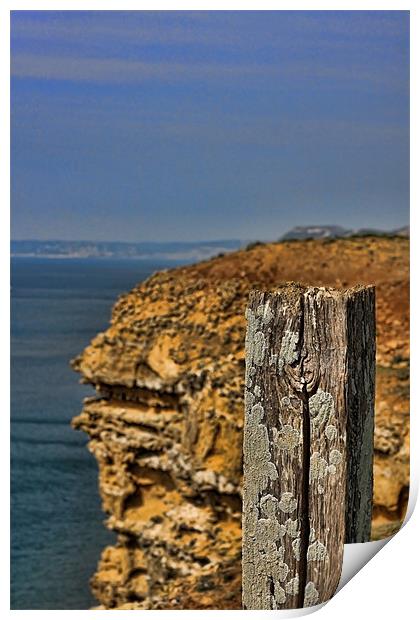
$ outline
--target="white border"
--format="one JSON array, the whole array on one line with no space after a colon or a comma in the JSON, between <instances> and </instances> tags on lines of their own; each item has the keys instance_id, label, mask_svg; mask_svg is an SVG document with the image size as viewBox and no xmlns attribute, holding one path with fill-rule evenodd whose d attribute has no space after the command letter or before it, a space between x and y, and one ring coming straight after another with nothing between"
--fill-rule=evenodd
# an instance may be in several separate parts
<instances>
[{"instance_id":1,"label":"white border","mask_svg":"<svg viewBox=\"0 0 420 620\"><path fill-rule=\"evenodd\" d=\"M10 153L9 133L10 129L9 82L9 10L20 10L213 10L411 10L411 109L419 111L419 18L413 2L366 2L358 1L338 3L329 1L283 2L223 2L216 0L209 2L154 2L114 1L102 2L91 0L88 4L79 0L34 2L26 1L2 2L0 12L0 37L2 74L1 105L1 137L2 161L9 164L1 166L1 190L2 194L1 215L1 261L2 327L3 331L1 369L3 404L1 415L1 435L5 445L1 451L2 499L9 497L9 345L9 220L10 186L9 180ZM418 492L419 452L419 425L416 410L411 417L411 485L409 512L412 516L400 532L365 566L351 579L351 583L342 588L330 602L316 612L319 619L354 619L355 615L364 618L379 616L381 620L411 617L411 609L418 613L417 594L418 556L416 552L419 543L420 523L419 510L413 511ZM411 190L414 207L411 211L411 263L415 268L411 271L412 283L411 313L412 319L411 342L420 342L420 322L416 320L419 303L418 249L420 242L417 223L417 205L419 198L418 112L411 117ZM9 512L4 507L1 513L2 561L0 598L2 611L15 617L29 613L40 618L51 612L60 617L83 613L101 613L89 611L9 611ZM412 362L411 399L413 403L419 402L419 351L414 349L411 356ZM280 614L284 617L298 615L285 612L217 611L207 610L207 617L242 613L258 615ZM153 611L160 616L198 612L172 611Z\"/></svg>"}]
</instances>

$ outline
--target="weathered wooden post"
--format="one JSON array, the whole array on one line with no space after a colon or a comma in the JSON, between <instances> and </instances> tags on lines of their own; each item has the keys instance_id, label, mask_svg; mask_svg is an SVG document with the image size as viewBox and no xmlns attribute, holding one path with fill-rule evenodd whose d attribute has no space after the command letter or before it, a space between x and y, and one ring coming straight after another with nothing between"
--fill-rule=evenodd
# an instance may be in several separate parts
<instances>
[{"instance_id":1,"label":"weathered wooden post","mask_svg":"<svg viewBox=\"0 0 420 620\"><path fill-rule=\"evenodd\" d=\"M375 364L375 287L357 287L347 290L306 287L292 283L271 292L251 291L247 314L243 513L243 605L245 609L284 609L315 605L330 599L340 580L344 542L369 541L371 519Z\"/></svg>"}]
</instances>

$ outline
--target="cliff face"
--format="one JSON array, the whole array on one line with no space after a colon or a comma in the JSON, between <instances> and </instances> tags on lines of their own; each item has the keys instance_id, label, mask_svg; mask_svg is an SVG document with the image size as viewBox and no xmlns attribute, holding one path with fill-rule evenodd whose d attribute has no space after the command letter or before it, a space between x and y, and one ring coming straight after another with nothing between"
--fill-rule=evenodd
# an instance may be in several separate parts
<instances>
[{"instance_id":1,"label":"cliff face","mask_svg":"<svg viewBox=\"0 0 420 620\"><path fill-rule=\"evenodd\" d=\"M408 240L397 238L366 238L329 241L305 241L260 245L188 267L157 273L117 301L108 330L98 336L72 364L85 380L95 386L99 397L85 400L83 411L72 424L90 435L89 447L99 463L99 485L108 527L118 534L118 543L104 551L92 583L93 592L103 607L157 609L240 608L241 492L245 311L250 288L274 288L281 282L295 280L311 285L345 287L360 283L377 284L377 390L375 444L374 538L387 535L398 526L404 513L408 487Z\"/></svg>"}]
</instances>

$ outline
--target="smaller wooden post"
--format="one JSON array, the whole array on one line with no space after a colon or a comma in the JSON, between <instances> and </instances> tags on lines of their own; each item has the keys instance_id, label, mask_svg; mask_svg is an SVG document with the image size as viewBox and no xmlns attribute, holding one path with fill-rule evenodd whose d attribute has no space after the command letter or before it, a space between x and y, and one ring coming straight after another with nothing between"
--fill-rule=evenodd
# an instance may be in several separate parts
<instances>
[{"instance_id":1,"label":"smaller wooden post","mask_svg":"<svg viewBox=\"0 0 420 620\"><path fill-rule=\"evenodd\" d=\"M273 292L251 291L247 312L243 514L243 605L245 609L281 609L311 606L328 600L334 593L340 579L344 543L369 541L371 524L375 357L375 296L373 287L358 287L343 291L288 284Z\"/></svg>"}]
</instances>

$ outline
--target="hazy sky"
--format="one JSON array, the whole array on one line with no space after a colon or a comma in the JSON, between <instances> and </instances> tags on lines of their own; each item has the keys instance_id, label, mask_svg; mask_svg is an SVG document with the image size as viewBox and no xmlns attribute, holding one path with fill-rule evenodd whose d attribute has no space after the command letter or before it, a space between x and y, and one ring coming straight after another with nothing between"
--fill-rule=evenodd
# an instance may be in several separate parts
<instances>
[{"instance_id":1,"label":"hazy sky","mask_svg":"<svg viewBox=\"0 0 420 620\"><path fill-rule=\"evenodd\" d=\"M275 239L294 225L337 224L352 227L396 227L408 223L409 187L409 12L114 12L13 12L12 18L12 238L126 240Z\"/></svg>"}]
</instances>

